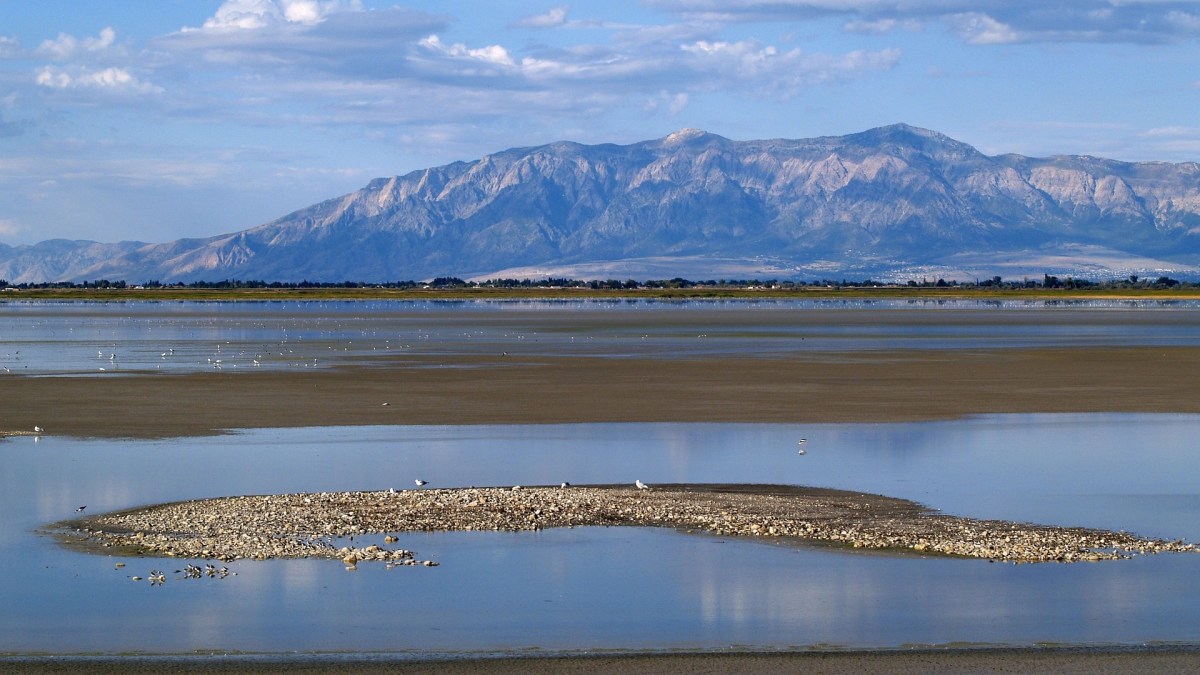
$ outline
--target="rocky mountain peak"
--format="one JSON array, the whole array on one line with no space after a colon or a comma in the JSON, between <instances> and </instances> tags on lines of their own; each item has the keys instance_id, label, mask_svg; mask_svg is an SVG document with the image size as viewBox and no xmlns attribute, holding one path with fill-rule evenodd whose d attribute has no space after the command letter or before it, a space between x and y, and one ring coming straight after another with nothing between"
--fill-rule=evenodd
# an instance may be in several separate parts
<instances>
[{"instance_id":1,"label":"rocky mountain peak","mask_svg":"<svg viewBox=\"0 0 1200 675\"><path fill-rule=\"evenodd\" d=\"M629 145L561 143L499 151L479 158L377 179L355 193L333 198L251 229L201 240L182 240L165 244L58 242L0 249L0 278L11 282L108 279L179 281L222 279L389 281L438 277L561 276L581 278L718 278L896 277L905 270L964 269L979 277L1017 273L1151 275L1181 269L1200 269L1200 173L1195 164L1131 163L1090 158L987 156L968 145L931 130L898 123L842 137L734 141L697 129L682 129L659 139ZM1042 269L1048 259L1061 267Z\"/></svg>"},{"instance_id":2,"label":"rocky mountain peak","mask_svg":"<svg viewBox=\"0 0 1200 675\"><path fill-rule=\"evenodd\" d=\"M714 139L719 137L697 128L684 128L667 135L662 139L661 143L665 146L677 145L705 139Z\"/></svg>"}]
</instances>

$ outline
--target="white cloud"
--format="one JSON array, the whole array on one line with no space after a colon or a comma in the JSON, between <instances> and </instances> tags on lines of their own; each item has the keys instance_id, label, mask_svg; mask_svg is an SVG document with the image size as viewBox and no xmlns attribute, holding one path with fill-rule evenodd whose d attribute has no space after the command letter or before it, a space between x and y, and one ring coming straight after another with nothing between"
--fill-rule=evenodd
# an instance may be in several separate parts
<instances>
[{"instance_id":1,"label":"white cloud","mask_svg":"<svg viewBox=\"0 0 1200 675\"><path fill-rule=\"evenodd\" d=\"M161 90L157 87L140 81L124 68L111 67L95 70L84 68L74 68L69 72L65 69L52 66L44 66L36 71L34 81L38 86L54 89L90 89L115 91L120 90L141 93L150 93Z\"/></svg>"},{"instance_id":2,"label":"white cloud","mask_svg":"<svg viewBox=\"0 0 1200 675\"><path fill-rule=\"evenodd\" d=\"M1007 44L1023 41L1021 35L1010 26L1002 23L985 14L979 13L965 13L946 18L954 30L970 44L984 45L995 44Z\"/></svg>"},{"instance_id":3,"label":"white cloud","mask_svg":"<svg viewBox=\"0 0 1200 675\"><path fill-rule=\"evenodd\" d=\"M899 25L917 25L943 21L972 45L1046 42L1114 42L1150 44L1200 40L1200 3L1196 0L1074 0L1068 2L1047 2L1034 0L648 0L651 4L683 17L689 22L702 21L717 23L803 21L841 17L847 30L858 32L876 32L890 30Z\"/></svg>"},{"instance_id":4,"label":"white cloud","mask_svg":"<svg viewBox=\"0 0 1200 675\"><path fill-rule=\"evenodd\" d=\"M114 44L116 37L116 31L110 27L104 27L96 37L85 38L81 41L69 34L60 33L56 39L43 41L35 51L36 55L58 61L66 61L82 54L103 52Z\"/></svg>"},{"instance_id":5,"label":"white cloud","mask_svg":"<svg viewBox=\"0 0 1200 675\"><path fill-rule=\"evenodd\" d=\"M290 23L310 25L323 21L327 16L341 11L361 10L361 3L357 0L330 0L326 1L312 0L226 0L203 25L202 29L220 31L261 29L274 25Z\"/></svg>"},{"instance_id":6,"label":"white cloud","mask_svg":"<svg viewBox=\"0 0 1200 675\"><path fill-rule=\"evenodd\" d=\"M701 24L643 26L568 19L565 4L518 21L521 26L585 25L609 32L612 42L556 47L535 44L522 52L502 43L476 45L442 40L445 19L402 9L362 10L349 3L319 2L286 3L282 0L227 0L203 27L186 29L157 41L156 46L182 64L194 62L195 55L225 70L212 80L226 89L212 94L226 107L213 106L213 114L284 115L276 119L324 119L331 123L402 124L405 120L440 121L446 116L476 121L506 113L528 118L534 105L546 116L572 110L590 115L633 100L647 101L666 89L676 98L659 105L665 111L684 109L692 93L728 88L787 96L810 84L859 76L868 71L891 67L900 56L897 50L829 55L784 51L759 42L710 39L714 27ZM273 103L282 108L288 100L298 103L284 111L266 112ZM287 20L289 7L303 22Z\"/></svg>"},{"instance_id":7,"label":"white cloud","mask_svg":"<svg viewBox=\"0 0 1200 675\"><path fill-rule=\"evenodd\" d=\"M507 49L499 45L493 45L471 49L460 43L447 46L441 42L437 35L431 35L420 41L420 45L432 51L457 59L467 59L500 66L514 66L515 64Z\"/></svg>"},{"instance_id":8,"label":"white cloud","mask_svg":"<svg viewBox=\"0 0 1200 675\"><path fill-rule=\"evenodd\" d=\"M47 66L39 70L35 76L35 82L40 86L53 88L64 89L71 86L72 78L64 72L58 69Z\"/></svg>"},{"instance_id":9,"label":"white cloud","mask_svg":"<svg viewBox=\"0 0 1200 675\"><path fill-rule=\"evenodd\" d=\"M310 24L319 22L332 10L327 3L321 3L314 0L283 0L281 4L283 9L283 18L289 22Z\"/></svg>"},{"instance_id":10,"label":"white cloud","mask_svg":"<svg viewBox=\"0 0 1200 675\"><path fill-rule=\"evenodd\" d=\"M845 22L843 25L843 30L856 33L875 33L880 34L890 32L895 29L899 22L896 18L887 18L871 20L859 19L856 18Z\"/></svg>"},{"instance_id":11,"label":"white cloud","mask_svg":"<svg viewBox=\"0 0 1200 675\"><path fill-rule=\"evenodd\" d=\"M853 33L874 34L884 34L899 30L915 31L922 30L923 23L915 19L884 18L869 20L856 18L846 21L843 25L843 30Z\"/></svg>"},{"instance_id":12,"label":"white cloud","mask_svg":"<svg viewBox=\"0 0 1200 675\"><path fill-rule=\"evenodd\" d=\"M805 86L841 79L868 71L892 68L898 61L902 53L896 49L888 49L876 52L857 50L840 56L816 53L810 54L798 49L781 52L773 46L764 46L754 41L726 42L697 41L691 44L681 46L681 50L694 57L694 62L686 64L698 73L707 72L720 73L723 77L720 84L726 87L741 85L753 89L764 89L788 95Z\"/></svg>"},{"instance_id":13,"label":"white cloud","mask_svg":"<svg viewBox=\"0 0 1200 675\"><path fill-rule=\"evenodd\" d=\"M542 14L525 17L515 22L514 25L518 27L529 28L538 28L542 29L559 27L565 24L568 11L568 6L559 6L553 8Z\"/></svg>"},{"instance_id":14,"label":"white cloud","mask_svg":"<svg viewBox=\"0 0 1200 675\"><path fill-rule=\"evenodd\" d=\"M1039 121L1008 121L982 125L979 130L993 140L975 144L985 154L1014 153L1040 157L1063 154L1088 155L1120 159L1124 161L1153 161L1194 162L1200 153L1200 127L1181 125L1146 128L1126 123L1070 120L1066 121L1043 120Z\"/></svg>"},{"instance_id":15,"label":"white cloud","mask_svg":"<svg viewBox=\"0 0 1200 675\"><path fill-rule=\"evenodd\" d=\"M1168 138L1172 139L1185 138L1190 139L1194 141L1200 138L1200 127L1193 127L1178 125L1172 126L1151 128L1141 132L1141 136L1148 138Z\"/></svg>"},{"instance_id":16,"label":"white cloud","mask_svg":"<svg viewBox=\"0 0 1200 675\"><path fill-rule=\"evenodd\" d=\"M161 91L159 87L143 81L133 74L137 58L129 53L128 49L117 44L117 32L111 27L104 27L96 36L80 39L65 33L60 33L55 39L43 41L31 54L54 63L34 68L32 81L38 88L63 91L68 90L101 92L150 93Z\"/></svg>"},{"instance_id":17,"label":"white cloud","mask_svg":"<svg viewBox=\"0 0 1200 675\"><path fill-rule=\"evenodd\" d=\"M251 30L264 27L275 21L279 20L282 16L280 9L272 0L228 0L219 7L213 17L209 18L203 25L203 29L210 30Z\"/></svg>"},{"instance_id":18,"label":"white cloud","mask_svg":"<svg viewBox=\"0 0 1200 675\"><path fill-rule=\"evenodd\" d=\"M22 234L26 229L10 219L0 219L0 236L5 237L14 237Z\"/></svg>"},{"instance_id":19,"label":"white cloud","mask_svg":"<svg viewBox=\"0 0 1200 675\"><path fill-rule=\"evenodd\" d=\"M230 0L201 27L187 27L155 41L154 47L185 62L191 62L197 55L209 63L229 65L237 70L248 71L264 68L312 68L314 76L340 70L369 79L384 74L391 76L397 62L402 62L407 50L415 46L418 40L445 27L444 19L400 8L370 11L359 10L357 2L281 5L272 0ZM287 19L289 8L295 20ZM269 73L259 72L256 77L264 77Z\"/></svg>"},{"instance_id":20,"label":"white cloud","mask_svg":"<svg viewBox=\"0 0 1200 675\"><path fill-rule=\"evenodd\" d=\"M686 109L690 101L689 95L685 92L681 92L672 94L665 90L662 90L655 96L647 100L644 106L644 110L648 113L656 113L664 109L670 115L674 116Z\"/></svg>"},{"instance_id":21,"label":"white cloud","mask_svg":"<svg viewBox=\"0 0 1200 675\"><path fill-rule=\"evenodd\" d=\"M15 38L0 35L0 58L5 58L14 57L21 53L20 42Z\"/></svg>"},{"instance_id":22,"label":"white cloud","mask_svg":"<svg viewBox=\"0 0 1200 675\"><path fill-rule=\"evenodd\" d=\"M1180 11L1172 11L1167 14L1166 18L1167 22L1176 27L1182 32L1189 33L1195 35L1200 35L1200 13Z\"/></svg>"}]
</instances>

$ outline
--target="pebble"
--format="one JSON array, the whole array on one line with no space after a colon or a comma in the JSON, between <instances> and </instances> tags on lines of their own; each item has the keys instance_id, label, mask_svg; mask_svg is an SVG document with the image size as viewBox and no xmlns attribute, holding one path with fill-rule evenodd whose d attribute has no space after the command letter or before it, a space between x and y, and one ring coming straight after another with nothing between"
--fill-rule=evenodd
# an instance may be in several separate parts
<instances>
[{"instance_id":1,"label":"pebble","mask_svg":"<svg viewBox=\"0 0 1200 675\"><path fill-rule=\"evenodd\" d=\"M149 554L210 559L327 558L341 560L351 569L363 562L434 567L436 561L418 561L412 551L375 545L342 546L342 539L407 531L524 531L589 525L666 527L725 536L792 538L838 544L850 548L883 549L1014 562L1074 562L1119 559L1145 553L1196 551L1194 544L1137 537L1130 533L952 517L913 502L877 495L823 489L771 486L661 485L650 491L610 486L492 488L290 494L230 497L172 503L111 514L100 514L76 521L77 534L105 545L131 548ZM399 540L390 534L381 539L389 546Z\"/></svg>"}]
</instances>

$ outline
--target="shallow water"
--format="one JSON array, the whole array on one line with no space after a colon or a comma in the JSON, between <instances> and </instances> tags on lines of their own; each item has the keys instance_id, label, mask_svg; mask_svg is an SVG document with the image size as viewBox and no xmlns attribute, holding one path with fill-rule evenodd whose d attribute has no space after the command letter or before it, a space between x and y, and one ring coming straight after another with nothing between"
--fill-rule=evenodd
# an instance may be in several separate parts
<instances>
[{"instance_id":1,"label":"shallow water","mask_svg":"<svg viewBox=\"0 0 1200 675\"><path fill-rule=\"evenodd\" d=\"M107 377L131 373L255 369L290 370L325 367L347 362L364 363L410 355L465 354L652 356L728 355L751 350L762 354L804 350L848 350L1010 348L1063 345L1200 345L1200 301L1049 301L893 300L854 300L672 301L493 301L79 302L0 301L0 377L13 374L43 376L82 374Z\"/></svg>"},{"instance_id":2,"label":"shallow water","mask_svg":"<svg viewBox=\"0 0 1200 675\"><path fill-rule=\"evenodd\" d=\"M961 515L1129 530L1145 535L1200 541L1200 415L1019 415L940 422L866 425L612 424L540 426L388 427L256 430L215 437L143 441L16 437L0 443L0 652L102 653L223 651L432 653L672 649L894 647L910 644L1139 644L1150 641L1200 644L1200 555L1165 555L1090 565L1004 565L984 561L869 555L645 529L583 528L526 533L403 534L400 545L442 565L416 569L362 565L353 573L330 561L238 561L227 579L181 580L182 561L91 555L64 548L37 528L74 515L77 505L96 512L167 501L237 494L407 488L421 477L433 487L576 483L761 482L837 487L904 497ZM100 377L150 371L320 368L411 355L487 353L678 356L758 351L1124 345L1200 345L1200 304L1193 302L988 303L928 301L613 302L0 303L0 378L14 373L43 376L83 373ZM156 567L169 573L162 588L129 580ZM799 437L808 438L806 456L795 453Z\"/></svg>"},{"instance_id":3,"label":"shallow water","mask_svg":"<svg viewBox=\"0 0 1200 675\"><path fill-rule=\"evenodd\" d=\"M209 438L132 441L18 437L0 442L0 462L0 652L390 652L406 654L637 649L803 648L812 646L895 647L911 644L985 643L994 645L1200 643L1200 554L1159 555L1097 564L1008 565L972 560L887 556L634 528L576 528L527 533L430 533L401 535L400 545L441 563L437 568L386 568L365 564L349 573L336 561L238 561L227 579L180 579L181 561L104 556L68 550L35 529L73 515L80 504L95 512L173 500L225 495L411 487L414 477L428 479L431 487L627 482L764 482L837 487L905 497L960 515L1130 530L1145 535L1200 541L1199 415L1018 415L940 422L864 425L618 424L527 426L331 428L251 431ZM129 580L154 568L169 572L162 588ZM795 452L799 437L807 438L807 455Z\"/></svg>"}]
</instances>

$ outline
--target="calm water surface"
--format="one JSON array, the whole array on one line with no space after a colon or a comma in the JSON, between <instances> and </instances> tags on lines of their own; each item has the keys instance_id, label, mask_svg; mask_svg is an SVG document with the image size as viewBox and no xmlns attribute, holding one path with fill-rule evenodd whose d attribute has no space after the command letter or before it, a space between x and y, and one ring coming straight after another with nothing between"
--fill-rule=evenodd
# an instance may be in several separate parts
<instances>
[{"instance_id":1,"label":"calm water surface","mask_svg":"<svg viewBox=\"0 0 1200 675\"><path fill-rule=\"evenodd\" d=\"M189 372L218 369L232 374L247 369L293 370L416 356L455 354L567 355L680 357L744 352L773 353L814 350L850 350L998 348L1074 345L1200 345L1200 301L1102 301L1068 302L1027 301L835 300L693 301L600 300L594 301L493 301L83 302L0 301L0 375L90 375L106 377L145 372Z\"/></svg>"},{"instance_id":2,"label":"calm water surface","mask_svg":"<svg viewBox=\"0 0 1200 675\"><path fill-rule=\"evenodd\" d=\"M280 492L407 488L420 476L433 487L610 482L761 482L838 487L907 497L956 514L1130 530L1149 535L1200 541L1199 415L1020 415L925 423L865 425L611 424L542 426L390 427L260 430L209 438L135 441L19 437L0 444L0 653L189 653L194 651L443 653L652 649L804 648L814 646L895 647L913 644L1138 644L1149 642L1200 644L1200 554L1161 555L1097 564L1008 565L976 561L863 554L635 528L577 528L528 533L433 533L401 535L400 545L441 563L438 568L386 568L369 564L349 573L336 561L238 561L227 579L186 580L173 573L183 561L93 555L65 549L36 528L70 516L83 503L91 513L177 499ZM128 579L157 567L169 572L162 588ZM808 455L794 452L798 437L808 438Z\"/></svg>"},{"instance_id":3,"label":"calm water surface","mask_svg":"<svg viewBox=\"0 0 1200 675\"><path fill-rule=\"evenodd\" d=\"M439 533L402 535L400 545L442 565L416 569L363 565L354 573L331 561L239 561L227 579L180 580L181 561L110 557L67 550L37 528L71 516L80 504L95 512L181 499L285 492L409 488L418 476L436 486L633 482L757 482L838 487L905 497L962 515L1130 530L1141 534L1200 541L1200 415L1028 415L911 424L851 425L624 424L529 426L337 428L245 431L217 437L143 441L19 437L0 441L0 653L381 652L408 654L545 651L845 647L894 647L912 644L1136 644L1161 641L1200 644L1200 555L1165 555L1089 565L1005 565L978 561L860 554L647 529L582 528L526 533ZM998 303L905 301L633 302L421 302L57 303L0 301L0 376L86 374L97 378L152 371L321 368L415 355L482 353L675 356L832 349L1008 348L1053 345L1200 345L1200 304L1193 302ZM162 588L128 579L156 568L169 572ZM808 455L795 452L798 437L808 438Z\"/></svg>"}]
</instances>

